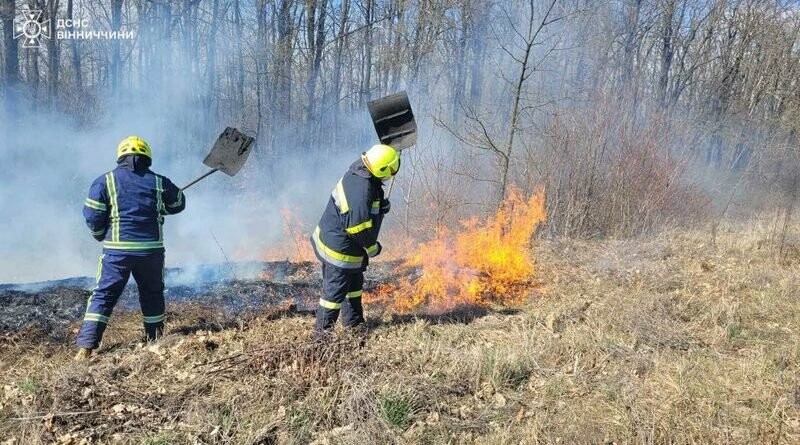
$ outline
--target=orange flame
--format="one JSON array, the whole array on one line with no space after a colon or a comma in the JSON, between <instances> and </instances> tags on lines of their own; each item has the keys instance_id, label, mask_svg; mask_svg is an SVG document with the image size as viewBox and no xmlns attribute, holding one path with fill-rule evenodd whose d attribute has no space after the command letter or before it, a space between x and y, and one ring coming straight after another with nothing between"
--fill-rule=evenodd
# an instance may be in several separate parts
<instances>
[{"instance_id":1,"label":"orange flame","mask_svg":"<svg viewBox=\"0 0 800 445\"><path fill-rule=\"evenodd\" d=\"M284 221L283 228L286 240L278 245L272 247L265 252L262 259L266 261L281 261L286 260L294 262L309 261L315 261L315 256L309 238L310 232L302 219L287 208L282 208L280 212Z\"/></svg>"},{"instance_id":2,"label":"orange flame","mask_svg":"<svg viewBox=\"0 0 800 445\"><path fill-rule=\"evenodd\" d=\"M455 234L442 229L433 240L420 245L416 255L406 262L405 266L423 270L420 278L401 281L397 286L382 285L365 297L370 301L383 303L399 312L407 312L424 304L434 311L443 311L462 305L517 304L525 297L535 271L534 262L529 253L531 239L537 226L546 219L543 191L539 191L526 200L519 190L512 189L496 214L483 221L473 217L461 223L463 230Z\"/></svg>"}]
</instances>

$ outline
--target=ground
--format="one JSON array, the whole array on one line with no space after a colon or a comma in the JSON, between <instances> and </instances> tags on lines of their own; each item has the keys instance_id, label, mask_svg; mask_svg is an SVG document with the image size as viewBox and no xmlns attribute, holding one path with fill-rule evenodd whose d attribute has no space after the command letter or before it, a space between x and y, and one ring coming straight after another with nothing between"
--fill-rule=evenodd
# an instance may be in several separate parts
<instances>
[{"instance_id":1,"label":"ground","mask_svg":"<svg viewBox=\"0 0 800 445\"><path fill-rule=\"evenodd\" d=\"M533 248L537 269L528 300L520 307L465 310L439 315L397 315L376 305L368 306L369 328L362 333L341 332L322 345L311 340L312 316L287 305L252 312L247 316L223 315L203 305L185 303L169 307L169 334L153 345L139 343L139 317L134 312L115 314L100 353L87 363L73 363L75 322L61 336L39 330L5 331L0 338L0 443L268 444L273 443L360 444L372 443L451 444L750 443L800 444L800 263L790 255L779 258L767 235L752 227L737 227L719 233L713 246L707 232L670 232L649 240L603 241L536 241Z\"/></svg>"}]
</instances>

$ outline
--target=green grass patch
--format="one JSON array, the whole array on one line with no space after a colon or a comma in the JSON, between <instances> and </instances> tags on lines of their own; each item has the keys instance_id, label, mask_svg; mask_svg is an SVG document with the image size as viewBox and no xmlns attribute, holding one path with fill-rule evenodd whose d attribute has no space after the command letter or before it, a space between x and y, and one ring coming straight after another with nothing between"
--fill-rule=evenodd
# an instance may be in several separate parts
<instances>
[{"instance_id":1,"label":"green grass patch","mask_svg":"<svg viewBox=\"0 0 800 445\"><path fill-rule=\"evenodd\" d=\"M414 412L414 407L411 398L403 394L394 392L379 395L379 403L381 416L386 422L395 427L401 428L405 428L410 424L411 418Z\"/></svg>"},{"instance_id":2,"label":"green grass patch","mask_svg":"<svg viewBox=\"0 0 800 445\"><path fill-rule=\"evenodd\" d=\"M34 378L30 377L26 377L26 378L19 382L18 387L21 392L29 394L33 394L36 393L40 386L39 381Z\"/></svg>"},{"instance_id":3,"label":"green grass patch","mask_svg":"<svg viewBox=\"0 0 800 445\"><path fill-rule=\"evenodd\" d=\"M145 438L142 442L142 445L170 445L174 443L172 437L162 433L160 433L157 435Z\"/></svg>"},{"instance_id":4,"label":"green grass patch","mask_svg":"<svg viewBox=\"0 0 800 445\"><path fill-rule=\"evenodd\" d=\"M734 339L741 338L743 335L744 329L742 325L738 323L732 323L727 326L727 335L728 339Z\"/></svg>"},{"instance_id":5,"label":"green grass patch","mask_svg":"<svg viewBox=\"0 0 800 445\"><path fill-rule=\"evenodd\" d=\"M290 409L286 417L286 422L288 430L292 433L293 438L299 443L306 443L311 437L311 433L313 425L313 413L308 409L301 407Z\"/></svg>"}]
</instances>

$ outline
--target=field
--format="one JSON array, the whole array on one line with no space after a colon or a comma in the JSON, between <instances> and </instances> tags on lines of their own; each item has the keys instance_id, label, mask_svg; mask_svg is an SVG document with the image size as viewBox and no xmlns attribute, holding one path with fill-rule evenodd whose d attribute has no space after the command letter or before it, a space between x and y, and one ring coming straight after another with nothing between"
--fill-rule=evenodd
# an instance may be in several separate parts
<instances>
[{"instance_id":1,"label":"field","mask_svg":"<svg viewBox=\"0 0 800 445\"><path fill-rule=\"evenodd\" d=\"M275 443L357 444L377 443L440 444L571 444L800 443L800 259L790 251L778 260L774 246L760 225L724 227L713 246L707 232L669 232L648 240L562 241L538 240L533 247L537 270L524 303L516 307L461 308L442 314L399 315L376 303L368 305L369 329L354 333L340 332L327 344L311 341L312 316L307 312L278 307L247 316L221 316L211 308L189 303L169 306L167 335L154 345L139 343L139 316L132 312L115 314L99 354L86 363L73 363L75 322L61 338L37 331L5 332L0 339L0 443L270 444Z\"/></svg>"}]
</instances>

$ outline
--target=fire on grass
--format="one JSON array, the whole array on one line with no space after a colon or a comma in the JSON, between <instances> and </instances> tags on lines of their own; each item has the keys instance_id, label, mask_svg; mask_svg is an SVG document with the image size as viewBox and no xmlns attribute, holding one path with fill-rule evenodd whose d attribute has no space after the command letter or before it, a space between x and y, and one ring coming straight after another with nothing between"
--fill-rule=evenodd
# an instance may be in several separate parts
<instances>
[{"instance_id":1,"label":"fire on grass","mask_svg":"<svg viewBox=\"0 0 800 445\"><path fill-rule=\"evenodd\" d=\"M404 267L421 269L421 273L394 284L382 284L372 291L365 293L365 302L380 303L398 312L408 312L421 307L436 312L442 312L464 305L486 306L492 304L513 305L519 303L528 293L534 274L534 260L531 256L530 242L535 230L546 218L544 206L544 194L541 190L526 199L520 190L512 189L498 211L493 215L484 220L473 218L461 222L459 232L441 230L433 240L419 245L414 256L405 261Z\"/></svg>"},{"instance_id":2,"label":"fire on grass","mask_svg":"<svg viewBox=\"0 0 800 445\"><path fill-rule=\"evenodd\" d=\"M394 260L400 269L390 275L397 278L364 292L365 302L379 304L399 313L404 313L420 308L433 312L444 312L463 305L486 306L491 304L516 305L529 294L535 270L530 245L533 234L539 224L545 221L544 194L541 190L527 198L518 189L511 189L502 205L495 214L485 219L471 218L460 222L458 231L440 230L435 238L410 249L414 253L403 260ZM281 211L284 221L285 243L266 252L263 260L287 260L293 263L316 261L308 239L307 225L285 208ZM274 278L265 272L261 277L267 281ZM413 241L403 245L414 246Z\"/></svg>"},{"instance_id":3,"label":"fire on grass","mask_svg":"<svg viewBox=\"0 0 800 445\"><path fill-rule=\"evenodd\" d=\"M283 222L284 242L270 248L263 254L261 259L265 261L280 261L282 260L294 262L316 261L316 259L311 246L309 237L311 232L307 225L299 215L287 208L282 208L280 211Z\"/></svg>"}]
</instances>

